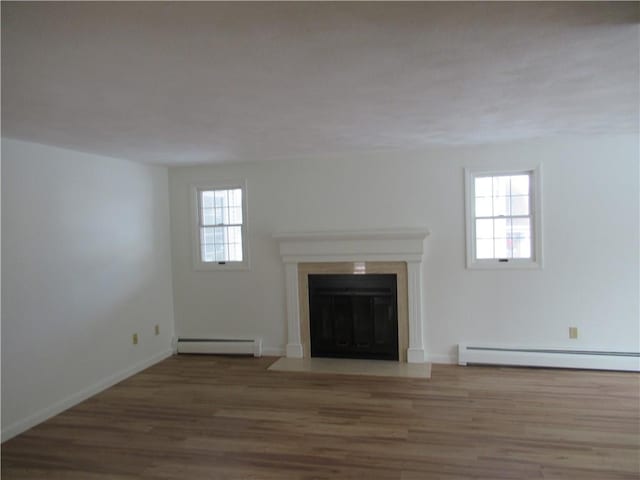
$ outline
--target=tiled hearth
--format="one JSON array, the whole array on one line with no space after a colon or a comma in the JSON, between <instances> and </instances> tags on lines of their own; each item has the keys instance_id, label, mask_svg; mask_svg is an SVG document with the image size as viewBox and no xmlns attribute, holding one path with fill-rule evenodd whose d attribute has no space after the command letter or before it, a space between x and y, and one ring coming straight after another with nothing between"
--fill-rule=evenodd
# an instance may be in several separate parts
<instances>
[{"instance_id":1,"label":"tiled hearth","mask_svg":"<svg viewBox=\"0 0 640 480\"><path fill-rule=\"evenodd\" d=\"M268 367L270 371L314 373L375 376L405 378L430 379L431 365L427 363L411 363L375 360L357 360L351 359L347 360L335 358L280 358Z\"/></svg>"}]
</instances>

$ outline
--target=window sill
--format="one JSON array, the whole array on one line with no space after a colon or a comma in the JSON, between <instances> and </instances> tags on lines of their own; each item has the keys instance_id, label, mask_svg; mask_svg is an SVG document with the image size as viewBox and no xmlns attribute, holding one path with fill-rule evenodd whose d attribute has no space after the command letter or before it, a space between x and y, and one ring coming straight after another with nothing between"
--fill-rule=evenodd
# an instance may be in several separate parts
<instances>
[{"instance_id":1,"label":"window sill","mask_svg":"<svg viewBox=\"0 0 640 480\"><path fill-rule=\"evenodd\" d=\"M228 262L224 264L220 264L216 262L197 262L194 266L194 270L199 271L246 271L250 270L250 266L248 262L234 263L236 262Z\"/></svg>"},{"instance_id":2,"label":"window sill","mask_svg":"<svg viewBox=\"0 0 640 480\"><path fill-rule=\"evenodd\" d=\"M483 261L472 261L467 263L467 269L472 270L537 270L542 269L542 263L538 261L523 261L511 260L507 262L500 262L496 260L491 260Z\"/></svg>"}]
</instances>

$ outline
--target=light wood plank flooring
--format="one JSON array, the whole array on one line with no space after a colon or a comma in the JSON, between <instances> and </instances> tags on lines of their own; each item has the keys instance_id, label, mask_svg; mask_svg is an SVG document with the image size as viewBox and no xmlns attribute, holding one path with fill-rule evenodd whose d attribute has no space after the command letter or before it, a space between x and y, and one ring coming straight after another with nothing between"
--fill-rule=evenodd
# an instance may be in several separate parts
<instances>
[{"instance_id":1,"label":"light wood plank flooring","mask_svg":"<svg viewBox=\"0 0 640 480\"><path fill-rule=\"evenodd\" d=\"M204 356L182 356L170 358L92 398L2 445L2 479L124 480L129 479L447 479L544 479L607 480L640 478L639 407L640 375L629 373L433 365L431 380L266 371L275 358L258 359Z\"/></svg>"}]
</instances>

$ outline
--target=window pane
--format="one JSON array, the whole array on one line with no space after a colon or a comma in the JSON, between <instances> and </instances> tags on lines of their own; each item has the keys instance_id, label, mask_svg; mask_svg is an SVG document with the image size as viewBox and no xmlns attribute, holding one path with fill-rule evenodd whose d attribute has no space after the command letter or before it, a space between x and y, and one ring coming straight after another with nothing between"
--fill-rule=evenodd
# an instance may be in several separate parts
<instances>
[{"instance_id":1,"label":"window pane","mask_svg":"<svg viewBox=\"0 0 640 480\"><path fill-rule=\"evenodd\" d=\"M238 207L242 205L242 190L240 189L232 189L234 190L230 190L230 205L233 206L238 206Z\"/></svg>"},{"instance_id":2,"label":"window pane","mask_svg":"<svg viewBox=\"0 0 640 480\"><path fill-rule=\"evenodd\" d=\"M475 177L475 197L490 197L493 195L492 190L492 177Z\"/></svg>"},{"instance_id":3,"label":"window pane","mask_svg":"<svg viewBox=\"0 0 640 480\"><path fill-rule=\"evenodd\" d=\"M214 190L215 200L215 206L218 207L224 207L228 206L228 191L226 190L216 190L215 192Z\"/></svg>"},{"instance_id":4,"label":"window pane","mask_svg":"<svg viewBox=\"0 0 640 480\"><path fill-rule=\"evenodd\" d=\"M494 252L495 258L510 258L510 247L509 249L510 240L505 238L496 238L494 242Z\"/></svg>"},{"instance_id":5,"label":"window pane","mask_svg":"<svg viewBox=\"0 0 640 480\"><path fill-rule=\"evenodd\" d=\"M531 225L530 218L512 219L512 242L513 258L531 258Z\"/></svg>"},{"instance_id":6,"label":"window pane","mask_svg":"<svg viewBox=\"0 0 640 480\"><path fill-rule=\"evenodd\" d=\"M202 225L214 225L215 223L215 215L214 213L215 209L211 208L206 208L202 210Z\"/></svg>"},{"instance_id":7,"label":"window pane","mask_svg":"<svg viewBox=\"0 0 640 480\"><path fill-rule=\"evenodd\" d=\"M209 208L214 207L214 192L212 191L202 191L201 194L201 207L204 208Z\"/></svg>"},{"instance_id":8,"label":"window pane","mask_svg":"<svg viewBox=\"0 0 640 480\"><path fill-rule=\"evenodd\" d=\"M242 247L242 232L241 227L207 227L201 228L201 241L202 261L207 262L211 262L242 261L243 256Z\"/></svg>"},{"instance_id":9,"label":"window pane","mask_svg":"<svg viewBox=\"0 0 640 480\"><path fill-rule=\"evenodd\" d=\"M529 215L529 196L512 196L511 199L511 215Z\"/></svg>"},{"instance_id":10,"label":"window pane","mask_svg":"<svg viewBox=\"0 0 640 480\"><path fill-rule=\"evenodd\" d=\"M493 239L493 219L477 219L476 222L476 239Z\"/></svg>"},{"instance_id":11,"label":"window pane","mask_svg":"<svg viewBox=\"0 0 640 480\"><path fill-rule=\"evenodd\" d=\"M529 175L516 175L511 177L511 195L529 195Z\"/></svg>"},{"instance_id":12,"label":"window pane","mask_svg":"<svg viewBox=\"0 0 640 480\"><path fill-rule=\"evenodd\" d=\"M228 227L229 235L229 261L242 261L243 256L242 253L242 230L240 226L236 227Z\"/></svg>"},{"instance_id":13,"label":"window pane","mask_svg":"<svg viewBox=\"0 0 640 480\"><path fill-rule=\"evenodd\" d=\"M214 234L214 239L215 243L220 244L224 243L225 241L225 228L223 227L213 228Z\"/></svg>"},{"instance_id":14,"label":"window pane","mask_svg":"<svg viewBox=\"0 0 640 480\"><path fill-rule=\"evenodd\" d=\"M489 259L493 258L493 240L489 239L478 239L476 242L476 258L481 259Z\"/></svg>"},{"instance_id":15,"label":"window pane","mask_svg":"<svg viewBox=\"0 0 640 480\"><path fill-rule=\"evenodd\" d=\"M492 216L492 197L476 197L475 202L475 217L488 217Z\"/></svg>"},{"instance_id":16,"label":"window pane","mask_svg":"<svg viewBox=\"0 0 640 480\"><path fill-rule=\"evenodd\" d=\"M510 197L502 196L498 196L493 199L494 216L510 216Z\"/></svg>"},{"instance_id":17,"label":"window pane","mask_svg":"<svg viewBox=\"0 0 640 480\"><path fill-rule=\"evenodd\" d=\"M215 208L213 209L214 213L214 216L212 225L222 225L222 209L220 208Z\"/></svg>"},{"instance_id":18,"label":"window pane","mask_svg":"<svg viewBox=\"0 0 640 480\"><path fill-rule=\"evenodd\" d=\"M230 261L242 261L242 249L241 244L235 243L230 246Z\"/></svg>"},{"instance_id":19,"label":"window pane","mask_svg":"<svg viewBox=\"0 0 640 480\"><path fill-rule=\"evenodd\" d=\"M511 228L509 219L504 219L494 219L494 238L505 238L510 237Z\"/></svg>"},{"instance_id":20,"label":"window pane","mask_svg":"<svg viewBox=\"0 0 640 480\"><path fill-rule=\"evenodd\" d=\"M520 238L513 241L513 258L531 258L531 238Z\"/></svg>"},{"instance_id":21,"label":"window pane","mask_svg":"<svg viewBox=\"0 0 640 480\"><path fill-rule=\"evenodd\" d=\"M510 196L510 176L497 176L493 178L493 196Z\"/></svg>"},{"instance_id":22,"label":"window pane","mask_svg":"<svg viewBox=\"0 0 640 480\"><path fill-rule=\"evenodd\" d=\"M215 261L225 261L226 259L225 247L224 244L217 244L214 246L215 256L214 254Z\"/></svg>"},{"instance_id":23,"label":"window pane","mask_svg":"<svg viewBox=\"0 0 640 480\"><path fill-rule=\"evenodd\" d=\"M242 211L241 207L234 207L230 208L230 224L242 224Z\"/></svg>"},{"instance_id":24,"label":"window pane","mask_svg":"<svg viewBox=\"0 0 640 480\"><path fill-rule=\"evenodd\" d=\"M200 241L201 239L201 244L214 244L215 242L215 236L214 231L216 230L212 227L204 227L206 228L201 228L201 234Z\"/></svg>"},{"instance_id":25,"label":"window pane","mask_svg":"<svg viewBox=\"0 0 640 480\"><path fill-rule=\"evenodd\" d=\"M512 226L513 238L527 237L527 238L531 237L530 222L530 218L516 218L511 220Z\"/></svg>"},{"instance_id":26,"label":"window pane","mask_svg":"<svg viewBox=\"0 0 640 480\"><path fill-rule=\"evenodd\" d=\"M229 239L230 237L229 243L240 243L241 241L242 236L241 231L241 227L237 226L238 227L228 227L229 233Z\"/></svg>"},{"instance_id":27,"label":"window pane","mask_svg":"<svg viewBox=\"0 0 640 480\"><path fill-rule=\"evenodd\" d=\"M207 245L202 245L202 261L205 262L211 262L215 261L215 256L213 248L213 246Z\"/></svg>"},{"instance_id":28,"label":"window pane","mask_svg":"<svg viewBox=\"0 0 640 480\"><path fill-rule=\"evenodd\" d=\"M236 189L232 190L225 190L207 191L201 192L202 212L202 225L219 225L242 224L243 219L241 203L242 203L241 189ZM228 205L235 203L235 206Z\"/></svg>"}]
</instances>

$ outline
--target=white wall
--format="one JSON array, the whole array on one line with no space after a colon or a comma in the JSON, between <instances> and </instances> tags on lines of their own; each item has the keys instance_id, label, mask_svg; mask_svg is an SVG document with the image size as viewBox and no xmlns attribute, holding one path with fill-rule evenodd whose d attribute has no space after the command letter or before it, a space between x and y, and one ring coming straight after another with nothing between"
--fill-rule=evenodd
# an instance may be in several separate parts
<instances>
[{"instance_id":1,"label":"white wall","mask_svg":"<svg viewBox=\"0 0 640 480\"><path fill-rule=\"evenodd\" d=\"M173 323L167 169L7 139L2 139L2 438L6 439L140 369L171 353ZM135 331L140 335L140 343L133 347L131 337ZM160 336L153 335L156 323L160 326Z\"/></svg>"},{"instance_id":2,"label":"white wall","mask_svg":"<svg viewBox=\"0 0 640 480\"><path fill-rule=\"evenodd\" d=\"M637 139L632 135L616 137L560 138L481 147L447 148L402 155L380 154L357 157L324 159L320 162L288 160L275 163L172 168L169 173L171 206L176 335L262 336L268 352L283 350L286 340L284 274L273 233L281 231L428 227L433 234L428 238L425 271L426 344L432 361L452 361L458 342L483 342L539 346L562 346L639 352L639 163ZM544 269L533 271L473 271L465 269L463 166L514 167L539 163L543 165L544 241ZM238 272L194 271L191 263L189 183L226 178L247 178L251 270ZM579 326L579 339L568 340L568 326Z\"/></svg>"}]
</instances>

